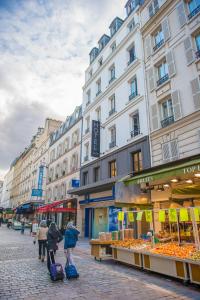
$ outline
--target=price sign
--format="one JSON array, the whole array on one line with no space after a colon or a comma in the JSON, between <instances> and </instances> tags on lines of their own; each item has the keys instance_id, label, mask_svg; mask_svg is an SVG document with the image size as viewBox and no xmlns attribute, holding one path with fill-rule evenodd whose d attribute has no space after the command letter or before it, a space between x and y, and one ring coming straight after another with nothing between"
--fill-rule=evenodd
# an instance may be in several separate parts
<instances>
[{"instance_id":1,"label":"price sign","mask_svg":"<svg viewBox=\"0 0 200 300\"><path fill-rule=\"evenodd\" d=\"M119 213L118 211L118 221L123 221L124 219L124 212L120 211Z\"/></svg>"},{"instance_id":2,"label":"price sign","mask_svg":"<svg viewBox=\"0 0 200 300\"><path fill-rule=\"evenodd\" d=\"M128 218L129 222L134 222L134 217L133 212L128 212Z\"/></svg>"},{"instance_id":3,"label":"price sign","mask_svg":"<svg viewBox=\"0 0 200 300\"><path fill-rule=\"evenodd\" d=\"M189 221L188 210L185 208L181 208L180 211L180 222L185 222Z\"/></svg>"},{"instance_id":4,"label":"price sign","mask_svg":"<svg viewBox=\"0 0 200 300\"><path fill-rule=\"evenodd\" d=\"M136 219L137 221L141 221L142 219L143 212L141 211L139 212L137 212L137 216Z\"/></svg>"},{"instance_id":5,"label":"price sign","mask_svg":"<svg viewBox=\"0 0 200 300\"><path fill-rule=\"evenodd\" d=\"M169 209L169 222L174 223L172 222L177 222L177 213L176 209L171 209L173 208Z\"/></svg>"},{"instance_id":6,"label":"price sign","mask_svg":"<svg viewBox=\"0 0 200 300\"><path fill-rule=\"evenodd\" d=\"M150 210L146 210L145 213L146 222L152 222L152 211Z\"/></svg>"},{"instance_id":7,"label":"price sign","mask_svg":"<svg viewBox=\"0 0 200 300\"><path fill-rule=\"evenodd\" d=\"M166 217L165 214L165 210L160 210L159 213L159 222L165 222Z\"/></svg>"},{"instance_id":8,"label":"price sign","mask_svg":"<svg viewBox=\"0 0 200 300\"><path fill-rule=\"evenodd\" d=\"M196 222L200 221L199 213L199 209L198 208L194 208L194 215L195 221L198 221Z\"/></svg>"}]
</instances>

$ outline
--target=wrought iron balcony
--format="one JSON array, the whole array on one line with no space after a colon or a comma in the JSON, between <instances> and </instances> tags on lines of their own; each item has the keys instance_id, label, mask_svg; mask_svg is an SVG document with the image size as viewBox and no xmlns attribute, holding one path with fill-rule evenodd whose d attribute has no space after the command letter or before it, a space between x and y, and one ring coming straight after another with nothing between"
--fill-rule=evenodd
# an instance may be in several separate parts
<instances>
[{"instance_id":1,"label":"wrought iron balcony","mask_svg":"<svg viewBox=\"0 0 200 300\"><path fill-rule=\"evenodd\" d=\"M164 39L163 39L153 47L153 50L154 52L164 44Z\"/></svg>"},{"instance_id":2,"label":"wrought iron balcony","mask_svg":"<svg viewBox=\"0 0 200 300\"><path fill-rule=\"evenodd\" d=\"M96 97L100 95L101 91L100 89L96 94Z\"/></svg>"},{"instance_id":3,"label":"wrought iron balcony","mask_svg":"<svg viewBox=\"0 0 200 300\"><path fill-rule=\"evenodd\" d=\"M132 138L133 138L139 135L140 133L140 129L138 128L139 129L135 129L130 132L132 133L130 133Z\"/></svg>"},{"instance_id":4,"label":"wrought iron balcony","mask_svg":"<svg viewBox=\"0 0 200 300\"><path fill-rule=\"evenodd\" d=\"M89 133L89 127L85 129L85 134Z\"/></svg>"},{"instance_id":5,"label":"wrought iron balcony","mask_svg":"<svg viewBox=\"0 0 200 300\"><path fill-rule=\"evenodd\" d=\"M115 76L113 77L109 80L109 84L110 84L116 79Z\"/></svg>"},{"instance_id":6,"label":"wrought iron balcony","mask_svg":"<svg viewBox=\"0 0 200 300\"><path fill-rule=\"evenodd\" d=\"M196 7L188 16L189 20L190 19L200 12L200 5Z\"/></svg>"},{"instance_id":7,"label":"wrought iron balcony","mask_svg":"<svg viewBox=\"0 0 200 300\"><path fill-rule=\"evenodd\" d=\"M113 141L109 143L109 148L111 149L115 147L116 145L116 141Z\"/></svg>"},{"instance_id":8,"label":"wrought iron balcony","mask_svg":"<svg viewBox=\"0 0 200 300\"><path fill-rule=\"evenodd\" d=\"M199 50L194 54L196 54L196 58L199 59L200 57L200 50Z\"/></svg>"},{"instance_id":9,"label":"wrought iron balcony","mask_svg":"<svg viewBox=\"0 0 200 300\"><path fill-rule=\"evenodd\" d=\"M157 81L157 84L158 86L162 84L168 80L169 79L169 75L167 74L165 75Z\"/></svg>"},{"instance_id":10,"label":"wrought iron balcony","mask_svg":"<svg viewBox=\"0 0 200 300\"><path fill-rule=\"evenodd\" d=\"M115 108L112 108L109 112L109 116L111 116L114 112L115 114Z\"/></svg>"},{"instance_id":11,"label":"wrought iron balcony","mask_svg":"<svg viewBox=\"0 0 200 300\"><path fill-rule=\"evenodd\" d=\"M129 101L130 101L137 96L137 92L135 92L130 95L129 96Z\"/></svg>"},{"instance_id":12,"label":"wrought iron balcony","mask_svg":"<svg viewBox=\"0 0 200 300\"><path fill-rule=\"evenodd\" d=\"M128 62L128 66L135 61L136 57L135 55L131 57L130 58Z\"/></svg>"},{"instance_id":13,"label":"wrought iron balcony","mask_svg":"<svg viewBox=\"0 0 200 300\"><path fill-rule=\"evenodd\" d=\"M161 121L161 124L162 128L166 127L173 123L174 123L174 116L173 115L169 117L164 119L164 120Z\"/></svg>"},{"instance_id":14,"label":"wrought iron balcony","mask_svg":"<svg viewBox=\"0 0 200 300\"><path fill-rule=\"evenodd\" d=\"M84 162L88 161L89 158L87 154L84 158Z\"/></svg>"}]
</instances>

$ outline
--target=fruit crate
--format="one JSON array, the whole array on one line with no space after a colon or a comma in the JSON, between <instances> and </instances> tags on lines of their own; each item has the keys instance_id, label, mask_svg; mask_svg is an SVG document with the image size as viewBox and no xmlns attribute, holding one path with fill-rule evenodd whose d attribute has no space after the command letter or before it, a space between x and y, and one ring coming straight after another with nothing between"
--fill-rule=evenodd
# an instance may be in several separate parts
<instances>
[{"instance_id":1,"label":"fruit crate","mask_svg":"<svg viewBox=\"0 0 200 300\"><path fill-rule=\"evenodd\" d=\"M184 259L180 259L175 257L171 257L163 255L148 253L150 252L144 252L142 253L143 267L144 269L148 270L168 276L181 279L185 281L189 281L189 278L187 270L187 263Z\"/></svg>"},{"instance_id":2,"label":"fruit crate","mask_svg":"<svg viewBox=\"0 0 200 300\"><path fill-rule=\"evenodd\" d=\"M96 240L92 240L90 241L91 249L91 255L94 256L95 260L99 260L101 261L102 259L111 258L112 256L112 252L111 245L112 241L104 241Z\"/></svg>"},{"instance_id":3,"label":"fruit crate","mask_svg":"<svg viewBox=\"0 0 200 300\"><path fill-rule=\"evenodd\" d=\"M139 268L142 268L142 259L140 251L119 247L113 247L112 245L112 258L117 261L125 263Z\"/></svg>"}]
</instances>

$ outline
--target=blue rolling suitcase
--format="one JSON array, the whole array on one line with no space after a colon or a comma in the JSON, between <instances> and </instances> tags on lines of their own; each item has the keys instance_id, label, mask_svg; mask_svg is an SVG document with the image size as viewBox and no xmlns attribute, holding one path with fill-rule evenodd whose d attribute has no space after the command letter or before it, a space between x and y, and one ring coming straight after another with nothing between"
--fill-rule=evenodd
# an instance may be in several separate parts
<instances>
[{"instance_id":1,"label":"blue rolling suitcase","mask_svg":"<svg viewBox=\"0 0 200 300\"><path fill-rule=\"evenodd\" d=\"M76 279L80 276L79 275L77 271L75 266L70 264L67 262L65 268L66 278L69 279L74 279L72 278Z\"/></svg>"},{"instance_id":2,"label":"blue rolling suitcase","mask_svg":"<svg viewBox=\"0 0 200 300\"><path fill-rule=\"evenodd\" d=\"M50 270L50 276L52 281L56 281L63 280L64 278L64 274L62 265L59 263L52 263L51 256L50 254L50 263L51 261Z\"/></svg>"}]
</instances>

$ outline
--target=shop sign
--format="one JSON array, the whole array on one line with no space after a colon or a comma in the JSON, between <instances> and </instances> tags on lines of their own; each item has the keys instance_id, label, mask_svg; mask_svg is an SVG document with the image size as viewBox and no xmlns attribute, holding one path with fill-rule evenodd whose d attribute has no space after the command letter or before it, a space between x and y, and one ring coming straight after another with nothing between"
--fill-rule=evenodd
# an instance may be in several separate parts
<instances>
[{"instance_id":1,"label":"shop sign","mask_svg":"<svg viewBox=\"0 0 200 300\"><path fill-rule=\"evenodd\" d=\"M191 166L183 169L183 173L186 174L194 173L195 172L200 171L200 165L194 165L196 166Z\"/></svg>"},{"instance_id":2,"label":"shop sign","mask_svg":"<svg viewBox=\"0 0 200 300\"><path fill-rule=\"evenodd\" d=\"M91 156L94 157L100 157L100 121L98 121L92 120L92 133L91 150Z\"/></svg>"},{"instance_id":3,"label":"shop sign","mask_svg":"<svg viewBox=\"0 0 200 300\"><path fill-rule=\"evenodd\" d=\"M43 193L42 189L32 189L32 192L31 196L42 197L42 191Z\"/></svg>"},{"instance_id":4,"label":"shop sign","mask_svg":"<svg viewBox=\"0 0 200 300\"><path fill-rule=\"evenodd\" d=\"M42 190L43 180L44 170L44 166L40 166L39 169L38 185L38 190Z\"/></svg>"},{"instance_id":5,"label":"shop sign","mask_svg":"<svg viewBox=\"0 0 200 300\"><path fill-rule=\"evenodd\" d=\"M77 188L80 187L80 180L76 179L72 179L71 184L73 188Z\"/></svg>"},{"instance_id":6,"label":"shop sign","mask_svg":"<svg viewBox=\"0 0 200 300\"><path fill-rule=\"evenodd\" d=\"M137 184L147 183L153 181L154 180L153 176L148 176L150 177L145 177L137 180Z\"/></svg>"}]
</instances>

